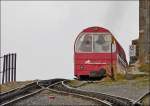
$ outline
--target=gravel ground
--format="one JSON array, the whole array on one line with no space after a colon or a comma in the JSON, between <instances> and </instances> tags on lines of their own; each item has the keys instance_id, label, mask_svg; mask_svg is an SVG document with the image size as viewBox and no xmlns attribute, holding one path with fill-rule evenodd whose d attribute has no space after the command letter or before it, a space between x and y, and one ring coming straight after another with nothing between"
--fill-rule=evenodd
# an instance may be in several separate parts
<instances>
[{"instance_id":1,"label":"gravel ground","mask_svg":"<svg viewBox=\"0 0 150 106\"><path fill-rule=\"evenodd\" d=\"M13 104L13 106L23 106L21 105L26 106L28 105L32 106L30 105L35 106L40 106L55 105L78 105L76 106L81 105L85 105L83 106L91 105L89 106L94 105L100 105L95 102L90 100L77 97L65 94L59 94L46 90L45 90L41 92L40 93L28 98L27 98L23 100L18 101L18 102Z\"/></svg>"},{"instance_id":2,"label":"gravel ground","mask_svg":"<svg viewBox=\"0 0 150 106\"><path fill-rule=\"evenodd\" d=\"M123 97L128 98L134 100L136 100L140 98L141 96L150 91L149 84L150 84L149 79L149 78L144 79L132 80L131 80L119 82L109 83L103 84L105 83L95 83L87 84L78 88L90 91L100 92L109 94Z\"/></svg>"}]
</instances>

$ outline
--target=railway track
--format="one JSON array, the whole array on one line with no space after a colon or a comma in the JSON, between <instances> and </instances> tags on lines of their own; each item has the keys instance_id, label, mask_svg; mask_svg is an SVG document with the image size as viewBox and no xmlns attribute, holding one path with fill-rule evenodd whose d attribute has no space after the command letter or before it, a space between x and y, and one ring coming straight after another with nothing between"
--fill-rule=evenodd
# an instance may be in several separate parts
<instances>
[{"instance_id":1,"label":"railway track","mask_svg":"<svg viewBox=\"0 0 150 106\"><path fill-rule=\"evenodd\" d=\"M62 81L65 79L53 79L49 80L44 80L33 82L22 87L15 89L12 90L8 92L2 93L0 95L0 106L4 106L11 105L13 103L23 99L27 98L36 94L44 90L46 86L48 86L60 81Z\"/></svg>"},{"instance_id":2,"label":"railway track","mask_svg":"<svg viewBox=\"0 0 150 106\"><path fill-rule=\"evenodd\" d=\"M93 92L91 92L75 88L70 87L64 83L68 80L62 79L52 79L50 80L43 80L35 82L32 83L25 86L21 88L16 89L6 93L1 94L0 96L1 101L0 105L2 106L6 106L16 102L23 99L27 98L36 94L44 90L48 90L57 93L62 94L66 94L76 96L82 98L88 99L94 101L98 104L104 106L132 106L136 104L137 103L132 103L134 102L128 99L114 96L101 93Z\"/></svg>"},{"instance_id":3,"label":"railway track","mask_svg":"<svg viewBox=\"0 0 150 106\"><path fill-rule=\"evenodd\" d=\"M70 87L64 83L66 82L64 81L60 82L62 83L54 84L56 85L49 87L54 90L62 91L70 93L83 95L88 97L91 98L95 99L96 100L100 100L99 102L108 106L132 106L136 104L137 106L136 102L135 104L132 103L134 102L128 99L119 97L106 94L102 93L95 92L91 92L84 90L79 89Z\"/></svg>"}]
</instances>

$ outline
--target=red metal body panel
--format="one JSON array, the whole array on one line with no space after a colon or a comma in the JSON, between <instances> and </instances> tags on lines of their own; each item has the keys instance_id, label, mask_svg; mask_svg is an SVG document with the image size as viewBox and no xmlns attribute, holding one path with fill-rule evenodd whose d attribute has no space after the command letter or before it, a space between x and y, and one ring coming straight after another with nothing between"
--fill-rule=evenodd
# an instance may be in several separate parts
<instances>
[{"instance_id":1,"label":"red metal body panel","mask_svg":"<svg viewBox=\"0 0 150 106\"><path fill-rule=\"evenodd\" d=\"M113 59L113 64L116 64L117 56L116 58L116 53L112 53L112 57L109 56L111 55L109 54L111 53L75 53L75 60L74 58L75 62L75 73L73 73L79 77L81 75L89 75L91 71L98 71L102 68L104 68L105 70L106 66L110 66L111 62L111 59L110 61L111 57ZM82 66L85 68L81 70L80 67L80 66ZM86 61L90 61L90 63L86 63Z\"/></svg>"},{"instance_id":2,"label":"red metal body panel","mask_svg":"<svg viewBox=\"0 0 150 106\"><path fill-rule=\"evenodd\" d=\"M97 26L93 27L90 27L85 29L80 33L85 32L109 32L110 34L110 31L106 29L101 27L95 27Z\"/></svg>"},{"instance_id":3,"label":"red metal body panel","mask_svg":"<svg viewBox=\"0 0 150 106\"><path fill-rule=\"evenodd\" d=\"M79 78L82 75L86 75L90 76L90 72L94 71L97 72L101 69L103 68L106 69L107 73L112 74L110 70L110 65L115 65L117 61L117 56L119 53L123 53L125 55L124 51L115 38L113 37L116 43L116 51L112 53L81 53L75 52L75 46L74 44L74 75ZM86 29L85 29L80 33L84 32L88 33L95 32L93 33L97 32L101 32L104 33L106 32L111 34L112 35L107 29L99 27L91 27ZM79 34L75 41L75 43L76 45L76 42L78 38L79 36L80 38L80 34Z\"/></svg>"}]
</instances>

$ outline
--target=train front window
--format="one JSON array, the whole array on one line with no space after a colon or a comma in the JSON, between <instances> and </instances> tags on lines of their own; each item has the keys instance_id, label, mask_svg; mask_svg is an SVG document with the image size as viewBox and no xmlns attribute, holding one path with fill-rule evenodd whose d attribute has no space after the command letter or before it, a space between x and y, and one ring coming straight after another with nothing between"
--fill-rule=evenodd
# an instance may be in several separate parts
<instances>
[{"instance_id":1,"label":"train front window","mask_svg":"<svg viewBox=\"0 0 150 106\"><path fill-rule=\"evenodd\" d=\"M91 34L85 34L83 35L78 39L76 47L76 51L81 52L92 52L92 38Z\"/></svg>"},{"instance_id":2,"label":"train front window","mask_svg":"<svg viewBox=\"0 0 150 106\"><path fill-rule=\"evenodd\" d=\"M112 40L111 42L112 39L111 38L112 36L108 34L93 34L93 52L94 52L98 53L96 52L101 53L110 53L111 51L111 44ZM116 51L115 50L115 44L112 44L112 52Z\"/></svg>"},{"instance_id":3,"label":"train front window","mask_svg":"<svg viewBox=\"0 0 150 106\"><path fill-rule=\"evenodd\" d=\"M110 35L95 34L93 36L93 52L110 52L111 40L110 41L106 39L106 37L109 38L108 36Z\"/></svg>"},{"instance_id":4,"label":"train front window","mask_svg":"<svg viewBox=\"0 0 150 106\"><path fill-rule=\"evenodd\" d=\"M82 52L80 53L84 52L91 53L91 52L98 53L110 53L111 51L111 36L110 34L96 33L81 33L81 34L77 40L76 44L75 45L75 51L78 52ZM116 51L115 50L115 44L113 44L112 47L112 52Z\"/></svg>"}]
</instances>

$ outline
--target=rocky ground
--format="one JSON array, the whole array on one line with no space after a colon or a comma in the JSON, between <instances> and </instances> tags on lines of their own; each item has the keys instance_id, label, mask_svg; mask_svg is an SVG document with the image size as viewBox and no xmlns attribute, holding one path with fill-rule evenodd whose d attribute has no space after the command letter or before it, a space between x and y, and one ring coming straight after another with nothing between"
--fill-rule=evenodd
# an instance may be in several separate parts
<instances>
[{"instance_id":1,"label":"rocky ground","mask_svg":"<svg viewBox=\"0 0 150 106\"><path fill-rule=\"evenodd\" d=\"M30 105L35 106L40 106L55 105L55 106L62 105L75 105L77 106L82 105L86 106L91 105L89 106L94 105L100 105L96 103L96 102L88 100L89 99L85 99L69 95L65 94L59 94L46 90L44 91L42 91L42 92L35 95L26 99L25 99L13 104L13 106L28 106L28 105L32 106Z\"/></svg>"}]
</instances>

